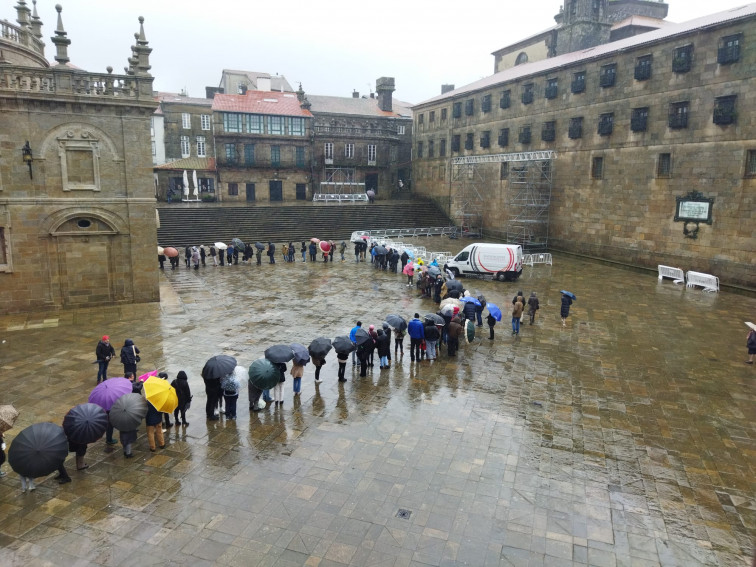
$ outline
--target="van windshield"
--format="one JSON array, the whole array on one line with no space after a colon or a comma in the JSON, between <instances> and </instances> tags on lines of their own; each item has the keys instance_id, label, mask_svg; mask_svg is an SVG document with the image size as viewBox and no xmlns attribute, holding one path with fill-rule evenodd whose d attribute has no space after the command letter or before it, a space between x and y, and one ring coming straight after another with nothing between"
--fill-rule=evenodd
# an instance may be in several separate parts
<instances>
[{"instance_id":1,"label":"van windshield","mask_svg":"<svg viewBox=\"0 0 756 567\"><path fill-rule=\"evenodd\" d=\"M468 251L464 251L459 254L455 257L455 261L462 262L462 261L466 261L469 257L469 253Z\"/></svg>"}]
</instances>

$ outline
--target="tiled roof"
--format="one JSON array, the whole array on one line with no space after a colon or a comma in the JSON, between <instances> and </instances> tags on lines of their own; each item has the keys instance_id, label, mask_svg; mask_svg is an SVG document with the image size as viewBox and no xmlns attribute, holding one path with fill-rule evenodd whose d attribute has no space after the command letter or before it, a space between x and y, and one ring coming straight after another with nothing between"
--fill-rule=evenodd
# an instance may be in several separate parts
<instances>
[{"instance_id":1,"label":"tiled roof","mask_svg":"<svg viewBox=\"0 0 756 567\"><path fill-rule=\"evenodd\" d=\"M176 93L162 92L156 92L155 98L160 102L168 103L191 104L206 106L210 107L213 101L212 99L204 98L190 97Z\"/></svg>"},{"instance_id":2,"label":"tiled roof","mask_svg":"<svg viewBox=\"0 0 756 567\"><path fill-rule=\"evenodd\" d=\"M501 84L517 79L534 75L574 63L595 58L616 52L625 51L631 48L657 42L712 26L756 15L756 3L752 3L743 6L685 22L671 25L624 39L595 47L521 65L497 73L451 91L431 98L416 105L415 107L444 100Z\"/></svg>"},{"instance_id":3,"label":"tiled roof","mask_svg":"<svg viewBox=\"0 0 756 567\"><path fill-rule=\"evenodd\" d=\"M215 158L207 158L191 157L182 159L181 159L156 166L152 169L167 170L181 170L216 171Z\"/></svg>"},{"instance_id":4,"label":"tiled roof","mask_svg":"<svg viewBox=\"0 0 756 567\"><path fill-rule=\"evenodd\" d=\"M410 106L406 103L393 99L392 104L393 112L382 111L378 106L378 98L363 98L309 95L305 95L311 104L312 113L325 113L355 115L377 117L394 117L411 116Z\"/></svg>"},{"instance_id":5,"label":"tiled roof","mask_svg":"<svg viewBox=\"0 0 756 567\"><path fill-rule=\"evenodd\" d=\"M244 95L216 94L212 105L213 111L228 112L236 112L256 114L291 116L298 117L311 117L312 115L309 111L302 109L296 94L289 93L262 91L249 91Z\"/></svg>"}]
</instances>

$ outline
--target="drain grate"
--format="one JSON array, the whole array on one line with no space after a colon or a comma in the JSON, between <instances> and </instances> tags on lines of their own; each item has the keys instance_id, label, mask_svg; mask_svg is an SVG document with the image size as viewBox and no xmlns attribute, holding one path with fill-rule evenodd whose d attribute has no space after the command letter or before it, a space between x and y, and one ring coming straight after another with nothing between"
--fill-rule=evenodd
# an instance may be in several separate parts
<instances>
[{"instance_id":1,"label":"drain grate","mask_svg":"<svg viewBox=\"0 0 756 567\"><path fill-rule=\"evenodd\" d=\"M404 509L399 509L396 515L397 518L404 519L409 519L413 511Z\"/></svg>"}]
</instances>

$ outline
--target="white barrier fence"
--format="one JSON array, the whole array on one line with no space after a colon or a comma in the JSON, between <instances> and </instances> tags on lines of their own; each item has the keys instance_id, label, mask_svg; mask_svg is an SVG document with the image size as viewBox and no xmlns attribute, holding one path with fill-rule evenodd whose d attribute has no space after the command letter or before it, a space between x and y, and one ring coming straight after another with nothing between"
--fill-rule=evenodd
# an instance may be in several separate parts
<instances>
[{"instance_id":1,"label":"white barrier fence","mask_svg":"<svg viewBox=\"0 0 756 567\"><path fill-rule=\"evenodd\" d=\"M692 271L688 271L686 275L687 283L687 287L699 286L703 287L703 291L708 292L719 292L719 279L716 277L708 274Z\"/></svg>"},{"instance_id":2,"label":"white barrier fence","mask_svg":"<svg viewBox=\"0 0 756 567\"><path fill-rule=\"evenodd\" d=\"M366 193L341 194L315 193L313 197L313 202L368 202L368 197Z\"/></svg>"},{"instance_id":3,"label":"white barrier fence","mask_svg":"<svg viewBox=\"0 0 756 567\"><path fill-rule=\"evenodd\" d=\"M661 281L665 277L673 279L675 284L682 284L685 280L685 276L683 270L679 268L669 267L671 266L658 265L658 280Z\"/></svg>"},{"instance_id":4,"label":"white barrier fence","mask_svg":"<svg viewBox=\"0 0 756 567\"><path fill-rule=\"evenodd\" d=\"M523 265L528 265L532 267L535 264L545 264L552 265L552 255L549 253L538 253L536 254L525 254L523 257Z\"/></svg>"}]
</instances>

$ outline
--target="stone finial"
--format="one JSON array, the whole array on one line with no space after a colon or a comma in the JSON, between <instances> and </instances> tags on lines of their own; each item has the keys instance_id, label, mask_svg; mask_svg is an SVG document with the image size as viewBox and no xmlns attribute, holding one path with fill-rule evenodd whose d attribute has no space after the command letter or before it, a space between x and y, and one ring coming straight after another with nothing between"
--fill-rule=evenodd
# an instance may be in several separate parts
<instances>
[{"instance_id":1,"label":"stone finial","mask_svg":"<svg viewBox=\"0 0 756 567\"><path fill-rule=\"evenodd\" d=\"M67 33L64 28L61 15L62 9L62 5L58 4L54 7L58 13L57 24L55 35L51 39L56 48L56 55L54 59L57 61L59 66L63 66L70 61L67 52L67 47L71 44L71 40L67 38Z\"/></svg>"},{"instance_id":2,"label":"stone finial","mask_svg":"<svg viewBox=\"0 0 756 567\"><path fill-rule=\"evenodd\" d=\"M137 62L135 68L135 75L151 76L149 72L151 68L149 61L149 56L152 50L148 45L145 34L143 25L144 17L140 16L138 20L140 24L140 30L138 34L135 34L137 42L134 51Z\"/></svg>"},{"instance_id":3,"label":"stone finial","mask_svg":"<svg viewBox=\"0 0 756 567\"><path fill-rule=\"evenodd\" d=\"M36 4L37 4L37 0L32 0L33 6L33 11L31 19L32 35L38 39L42 39L42 35L41 28L43 23L38 15Z\"/></svg>"},{"instance_id":4,"label":"stone finial","mask_svg":"<svg viewBox=\"0 0 756 567\"><path fill-rule=\"evenodd\" d=\"M15 6L17 13L17 22L22 29L26 30L30 25L30 11L27 5L25 0L18 0L18 4Z\"/></svg>"},{"instance_id":5,"label":"stone finial","mask_svg":"<svg viewBox=\"0 0 756 567\"><path fill-rule=\"evenodd\" d=\"M312 105L311 104L307 97L305 96L301 102L300 104L300 108L304 110L310 110Z\"/></svg>"},{"instance_id":6,"label":"stone finial","mask_svg":"<svg viewBox=\"0 0 756 567\"><path fill-rule=\"evenodd\" d=\"M305 91L303 90L301 82L300 81L298 90L296 92L297 97L299 102L301 103L304 101L305 97Z\"/></svg>"}]
</instances>

